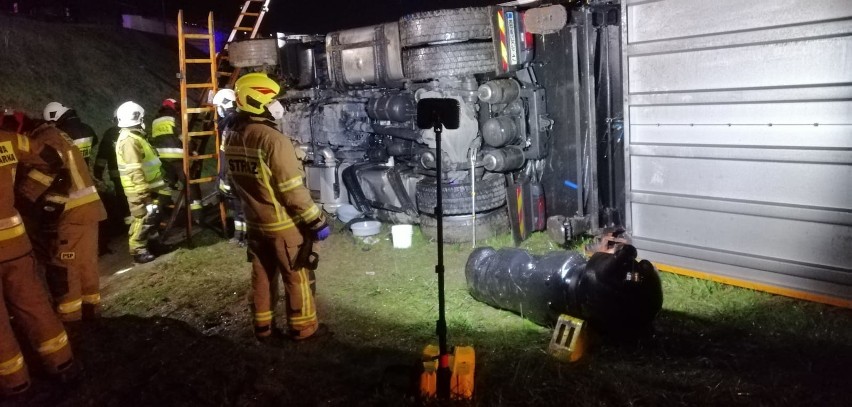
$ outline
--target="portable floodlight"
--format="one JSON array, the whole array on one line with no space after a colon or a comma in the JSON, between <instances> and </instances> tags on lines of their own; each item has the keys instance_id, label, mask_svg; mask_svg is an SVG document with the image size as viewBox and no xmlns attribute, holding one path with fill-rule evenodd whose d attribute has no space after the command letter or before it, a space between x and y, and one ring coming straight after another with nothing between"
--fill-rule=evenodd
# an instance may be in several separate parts
<instances>
[{"instance_id":1,"label":"portable floodlight","mask_svg":"<svg viewBox=\"0 0 852 407\"><path fill-rule=\"evenodd\" d=\"M471 398L473 391L473 377L475 357L473 347L455 347L452 364L447 342L447 329L445 309L443 242L443 206L441 182L442 178L442 164L441 135L443 129L458 129L460 122L460 105L457 99L439 98L420 99L417 106L417 126L422 129L431 129L435 132L436 142L436 153L437 201L435 212L437 223L437 263L435 270L438 275L439 316L436 328L439 344L437 351L432 344L424 348L423 357L424 372L421 377L420 388L422 395L432 396L436 393L439 398L448 399L451 395L455 398Z\"/></svg>"}]
</instances>

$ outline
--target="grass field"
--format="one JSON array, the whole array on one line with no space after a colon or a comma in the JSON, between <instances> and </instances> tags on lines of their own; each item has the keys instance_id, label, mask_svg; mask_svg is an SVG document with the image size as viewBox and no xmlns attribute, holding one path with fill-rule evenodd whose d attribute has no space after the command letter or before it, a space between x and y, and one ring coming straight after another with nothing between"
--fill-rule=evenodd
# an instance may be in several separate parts
<instances>
[{"instance_id":1,"label":"grass field","mask_svg":"<svg viewBox=\"0 0 852 407\"><path fill-rule=\"evenodd\" d=\"M664 306L656 322L653 337L637 342L598 337L587 357L575 364L563 364L545 353L551 332L518 316L475 301L466 291L463 266L471 249L469 245L446 245L445 254L449 335L451 344L474 346L477 359L475 405L846 405L852 381L852 311L664 273ZM321 244L320 267L317 273L320 318L335 332L332 340L304 347L263 348L253 344L245 297L249 279L244 251L207 235L194 250L181 249L157 262L111 279L106 287L106 315L117 320L141 316L137 322L166 319L180 321L196 341L227 339L232 356L208 355L202 360L181 354L181 364L197 365L197 381L210 381L208 365L238 358L225 386L227 394L201 401L205 405L248 405L285 402L303 405L391 405L413 402L402 394L404 366L412 366L424 345L435 342L434 325L437 317L436 248L416 230L412 249L393 249L386 229L372 245L341 231ZM540 233L523 244L534 253L557 249ZM167 394L187 392L167 386L168 381L146 383ZM257 373L265 367L273 370L258 390ZM509 246L510 240L506 235L485 242L493 246ZM160 361L162 370L177 362L173 359Z\"/></svg>"}]
</instances>

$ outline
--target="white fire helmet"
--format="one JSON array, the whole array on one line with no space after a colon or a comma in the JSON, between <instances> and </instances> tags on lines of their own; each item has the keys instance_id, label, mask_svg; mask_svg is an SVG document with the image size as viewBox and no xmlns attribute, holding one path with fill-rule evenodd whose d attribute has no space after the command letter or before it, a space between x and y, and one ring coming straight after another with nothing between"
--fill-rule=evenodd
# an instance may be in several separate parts
<instances>
[{"instance_id":1,"label":"white fire helmet","mask_svg":"<svg viewBox=\"0 0 852 407\"><path fill-rule=\"evenodd\" d=\"M233 89L221 89L214 95L212 103L216 106L219 117L225 117L226 112L235 108L236 95Z\"/></svg>"},{"instance_id":2,"label":"white fire helmet","mask_svg":"<svg viewBox=\"0 0 852 407\"><path fill-rule=\"evenodd\" d=\"M45 107L43 111L43 117L45 121L54 122L58 120L68 111L71 109L58 102L49 102Z\"/></svg>"},{"instance_id":3,"label":"white fire helmet","mask_svg":"<svg viewBox=\"0 0 852 407\"><path fill-rule=\"evenodd\" d=\"M119 106L116 111L117 127L125 128L140 125L144 126L143 122L144 116L144 109L138 104L132 101L128 101Z\"/></svg>"}]
</instances>

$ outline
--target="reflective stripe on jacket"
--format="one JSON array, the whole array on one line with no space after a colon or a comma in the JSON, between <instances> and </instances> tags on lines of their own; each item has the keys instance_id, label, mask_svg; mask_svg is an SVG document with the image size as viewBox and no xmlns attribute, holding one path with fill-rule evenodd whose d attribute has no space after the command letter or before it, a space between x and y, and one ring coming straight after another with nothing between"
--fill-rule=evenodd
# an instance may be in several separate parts
<instances>
[{"instance_id":1,"label":"reflective stripe on jacket","mask_svg":"<svg viewBox=\"0 0 852 407\"><path fill-rule=\"evenodd\" d=\"M258 233L269 236L284 236L290 245L301 244L302 238L297 225L301 223L310 223L322 217L321 211L314 203L303 181L305 174L302 165L290 140L272 127L270 123L262 119L248 116L241 116L234 130L225 141L225 153L229 175L233 181L235 191L243 203L249 233Z\"/></svg>"},{"instance_id":2,"label":"reflective stripe on jacket","mask_svg":"<svg viewBox=\"0 0 852 407\"><path fill-rule=\"evenodd\" d=\"M80 151L87 166L92 158L91 151L94 146L98 141L97 136L92 127L85 123L77 116L76 112L72 109L62 116L60 120L55 123L56 127L68 135L72 139L74 144Z\"/></svg>"},{"instance_id":3,"label":"reflective stripe on jacket","mask_svg":"<svg viewBox=\"0 0 852 407\"><path fill-rule=\"evenodd\" d=\"M98 194L87 165L80 150L75 147L73 140L58 128L44 123L31 133L30 138L50 146L58 152L63 160L62 173L67 179L52 184L45 194L45 200L63 204L65 208L59 222L66 222L80 224L100 221L106 219L106 212Z\"/></svg>"},{"instance_id":4,"label":"reflective stripe on jacket","mask_svg":"<svg viewBox=\"0 0 852 407\"><path fill-rule=\"evenodd\" d=\"M183 148L183 144L181 140L177 135L176 122L175 118L171 116L163 116L155 119L152 123L152 139L151 143L156 149L161 159L175 159L182 160L184 152Z\"/></svg>"},{"instance_id":5,"label":"reflective stripe on jacket","mask_svg":"<svg viewBox=\"0 0 852 407\"><path fill-rule=\"evenodd\" d=\"M0 262L14 259L30 252L32 248L20 216L14 205L16 197L21 198L20 205L31 205L41 197L52 182L62 166L62 159L55 149L36 140L31 140L25 136L0 130L0 198L0 257ZM15 179L20 166L27 168L20 168L22 174L26 171L39 173L38 180L28 175Z\"/></svg>"},{"instance_id":6,"label":"reflective stripe on jacket","mask_svg":"<svg viewBox=\"0 0 852 407\"><path fill-rule=\"evenodd\" d=\"M144 137L145 133L140 129L122 128L116 143L116 157L121 183L125 193L129 197L135 198L139 197L144 198L150 197L151 193L165 186L163 179L161 162L153 148Z\"/></svg>"}]
</instances>

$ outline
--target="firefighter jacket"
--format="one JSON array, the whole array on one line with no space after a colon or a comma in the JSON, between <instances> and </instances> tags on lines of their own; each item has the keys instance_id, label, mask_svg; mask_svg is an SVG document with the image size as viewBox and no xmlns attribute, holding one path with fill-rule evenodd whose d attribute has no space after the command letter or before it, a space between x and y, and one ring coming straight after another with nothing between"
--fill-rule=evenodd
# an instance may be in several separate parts
<instances>
[{"instance_id":1,"label":"firefighter jacket","mask_svg":"<svg viewBox=\"0 0 852 407\"><path fill-rule=\"evenodd\" d=\"M174 116L177 112L170 110L166 110L153 120L151 136L152 140L151 144L156 148L161 159L174 159L183 160L183 143L179 135L180 130L178 122Z\"/></svg>"},{"instance_id":2,"label":"firefighter jacket","mask_svg":"<svg viewBox=\"0 0 852 407\"><path fill-rule=\"evenodd\" d=\"M115 151L115 147L120 129L119 127L115 126L106 130L101 137L93 172L95 177L100 178L105 170L108 170L108 177L112 179L118 179L119 175Z\"/></svg>"},{"instance_id":3,"label":"firefighter jacket","mask_svg":"<svg viewBox=\"0 0 852 407\"><path fill-rule=\"evenodd\" d=\"M145 138L145 132L138 128L121 128L115 150L116 157L121 183L128 200L141 201L147 201L153 199L152 194L164 186L161 162L154 149Z\"/></svg>"},{"instance_id":4,"label":"firefighter jacket","mask_svg":"<svg viewBox=\"0 0 852 407\"><path fill-rule=\"evenodd\" d=\"M225 154L225 145L229 135L233 133L234 125L236 124L237 112L230 110L226 112L226 116L218 119L218 127L220 139L220 158L219 181L219 189L226 197L238 199L235 195L232 187L233 183L228 172Z\"/></svg>"},{"instance_id":5,"label":"firefighter jacket","mask_svg":"<svg viewBox=\"0 0 852 407\"><path fill-rule=\"evenodd\" d=\"M63 205L64 209L59 219L59 223L85 224L96 223L107 218L105 210L81 152L67 134L49 124L43 124L30 133L30 139L39 141L57 151L62 159L63 165L58 178L44 194L44 201Z\"/></svg>"},{"instance_id":6,"label":"firefighter jacket","mask_svg":"<svg viewBox=\"0 0 852 407\"><path fill-rule=\"evenodd\" d=\"M98 140L96 133L89 125L81 121L75 110L71 109L62 116L56 123L56 127L63 131L72 139L74 144L81 152L87 166L88 166L92 158L92 147L97 144Z\"/></svg>"},{"instance_id":7,"label":"firefighter jacket","mask_svg":"<svg viewBox=\"0 0 852 407\"><path fill-rule=\"evenodd\" d=\"M154 119L152 123L151 144L156 150L160 158L164 162L163 173L164 179L169 186L177 188L177 182L182 179L184 150L182 141L179 135L180 130L179 126L179 122L175 119L176 111L169 109L161 109L159 115Z\"/></svg>"},{"instance_id":8,"label":"firefighter jacket","mask_svg":"<svg viewBox=\"0 0 852 407\"><path fill-rule=\"evenodd\" d=\"M322 213L312 200L309 191L304 184L305 173L291 141L273 127L273 123L260 117L240 115L233 131L225 141L225 154L229 173L234 183L235 191L242 201L249 234L284 237L289 247L301 244L303 239L300 229L324 221Z\"/></svg>"},{"instance_id":9,"label":"firefighter jacket","mask_svg":"<svg viewBox=\"0 0 852 407\"><path fill-rule=\"evenodd\" d=\"M20 215L14 206L16 198L21 201L19 205L33 205L52 184L62 165L62 159L56 150L35 140L31 140L23 135L0 130L0 262L16 259L30 252L32 248ZM27 165L21 174L17 174L18 164Z\"/></svg>"}]
</instances>

